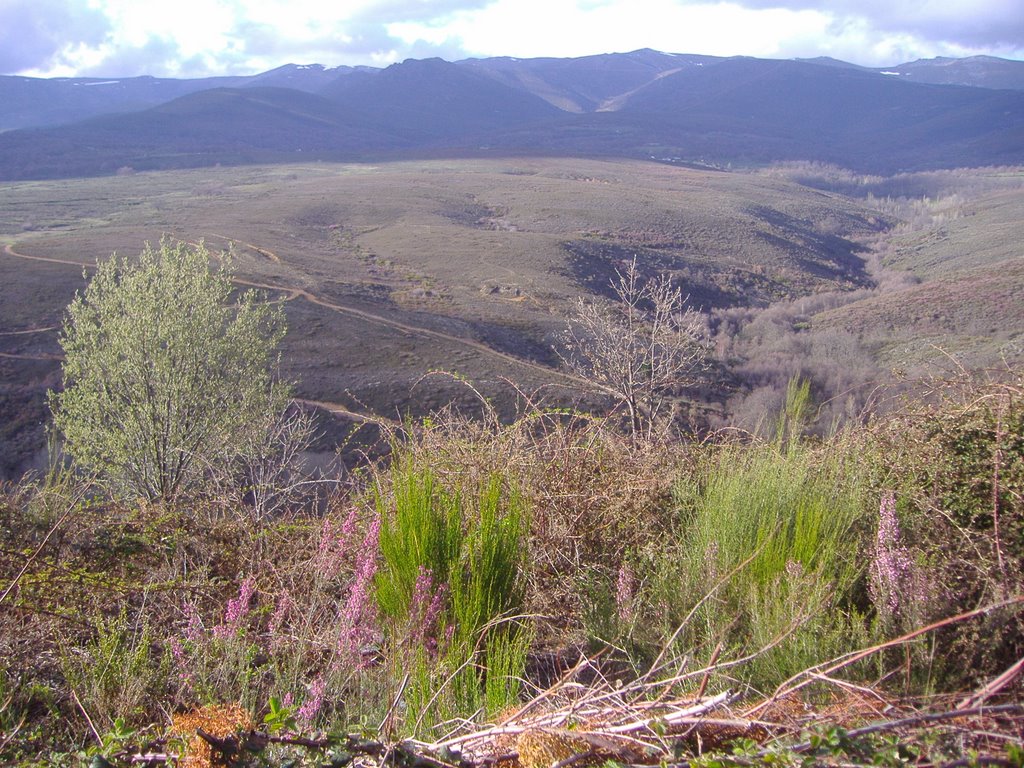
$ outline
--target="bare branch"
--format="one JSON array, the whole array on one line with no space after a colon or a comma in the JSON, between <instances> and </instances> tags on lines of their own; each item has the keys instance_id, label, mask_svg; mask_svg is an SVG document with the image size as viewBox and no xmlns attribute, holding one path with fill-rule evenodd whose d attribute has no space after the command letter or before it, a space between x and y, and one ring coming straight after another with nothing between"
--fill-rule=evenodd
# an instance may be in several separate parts
<instances>
[{"instance_id":1,"label":"bare branch","mask_svg":"<svg viewBox=\"0 0 1024 768\"><path fill-rule=\"evenodd\" d=\"M700 314L685 307L686 299L666 274L642 284L635 256L624 272L616 271L617 278L610 283L618 301L610 304L577 300L569 327L561 338L562 348L555 350L571 370L616 398L627 413L632 437L651 439L657 427L671 420L671 407L684 388L695 383L707 353L705 321Z\"/></svg>"}]
</instances>

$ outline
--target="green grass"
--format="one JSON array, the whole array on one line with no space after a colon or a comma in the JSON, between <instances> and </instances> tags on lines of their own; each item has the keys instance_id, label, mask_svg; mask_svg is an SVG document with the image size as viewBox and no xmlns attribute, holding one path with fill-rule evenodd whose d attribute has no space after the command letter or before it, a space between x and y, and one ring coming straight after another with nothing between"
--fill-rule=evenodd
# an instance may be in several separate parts
<instances>
[{"instance_id":1,"label":"green grass","mask_svg":"<svg viewBox=\"0 0 1024 768\"><path fill-rule=\"evenodd\" d=\"M818 449L796 437L779 438L771 442L724 446L711 452L706 465L677 481L676 498L680 516L678 540L658 553L648 601L663 606L663 637L681 627L674 644L680 653L692 648L707 654L716 645L759 655L744 668L745 680L764 689L807 667L857 647L865 640L866 626L856 607L857 588L864 574L862 555L873 498L854 445L841 437Z\"/></svg>"},{"instance_id":2,"label":"green grass","mask_svg":"<svg viewBox=\"0 0 1024 768\"><path fill-rule=\"evenodd\" d=\"M377 513L380 517L379 543L384 565L376 580L376 599L382 614L395 625L408 620L416 584L421 568L428 569L438 584L449 584L454 576L460 577L463 531L463 511L459 496L439 488L435 475L428 469L421 470L408 464L391 473L391 498L382 489L377 492Z\"/></svg>"},{"instance_id":3,"label":"green grass","mask_svg":"<svg viewBox=\"0 0 1024 768\"><path fill-rule=\"evenodd\" d=\"M493 475L479 488L443 488L428 464L407 455L399 459L389 474L390 492L377 488L381 566L377 574L375 596L387 629L390 654L401 666L395 676L408 675L409 724L418 735L461 715L481 709L492 716L516 702L524 672L530 636L523 617L526 571L527 510L520 494L499 475Z\"/></svg>"}]
</instances>

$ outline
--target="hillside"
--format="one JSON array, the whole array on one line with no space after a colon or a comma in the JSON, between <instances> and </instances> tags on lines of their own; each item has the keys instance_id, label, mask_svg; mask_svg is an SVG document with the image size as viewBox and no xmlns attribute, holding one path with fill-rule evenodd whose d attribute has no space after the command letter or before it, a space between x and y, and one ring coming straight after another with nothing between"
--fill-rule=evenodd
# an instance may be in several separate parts
<instances>
[{"instance_id":1,"label":"hillside","mask_svg":"<svg viewBox=\"0 0 1024 768\"><path fill-rule=\"evenodd\" d=\"M937 210L932 224L918 231L896 232L881 262L886 268L915 275L920 284L888 291L813 316L814 329L841 329L857 336L885 367L910 368L951 355L968 367L1020 362L1024 357L1024 254L1024 191L1019 188L986 193L966 200L936 200L932 205Z\"/></svg>"},{"instance_id":2,"label":"hillside","mask_svg":"<svg viewBox=\"0 0 1024 768\"><path fill-rule=\"evenodd\" d=\"M719 57L671 54L646 49L624 54L609 54L565 59L551 58L519 59L506 57L462 60L457 65L478 71L518 89L537 95L566 112L583 113L609 110L633 93L665 76L685 68L720 61Z\"/></svg>"},{"instance_id":3,"label":"hillside","mask_svg":"<svg viewBox=\"0 0 1024 768\"><path fill-rule=\"evenodd\" d=\"M1024 92L914 83L863 69L802 62L686 56L641 52L564 60L474 60L453 64L439 60L410 60L383 70L333 71L287 68L223 88L200 90L161 105L58 126L0 132L0 180L106 175L122 168L155 169L286 161L299 151L322 160L375 160L508 155L598 156L663 159L679 163L758 165L790 159L826 162L870 173L1024 163ZM92 88L121 88L115 81Z\"/></svg>"},{"instance_id":4,"label":"hillside","mask_svg":"<svg viewBox=\"0 0 1024 768\"><path fill-rule=\"evenodd\" d=\"M557 119L562 112L537 96L513 89L469 69L437 59L407 61L387 68L372 77L342 78L322 92L352 114L357 114L381 131L401 135L409 144L427 147L436 142L466 141L476 137L485 142L487 137L503 130ZM394 146L383 140L379 145L386 149Z\"/></svg>"},{"instance_id":5,"label":"hillside","mask_svg":"<svg viewBox=\"0 0 1024 768\"><path fill-rule=\"evenodd\" d=\"M575 296L607 292L609 277L636 253L645 275L669 271L697 307L765 306L774 301L821 291L849 291L867 283L858 240L883 226L876 214L853 202L774 179L629 161L509 160L353 165L319 164L132 174L112 178L9 184L0 206L0 237L10 248L0 255L0 326L12 332L0 337L7 401L0 419L5 426L9 467L42 446L43 392L55 384L56 330L64 307L82 282L81 267L114 251L130 254L165 234L222 247L234 242L239 276L286 299L290 326L283 357L285 374L301 380L299 396L389 418L429 411L455 396L468 403L465 387L438 377L420 381L429 370L458 370L507 406L509 391L499 380L505 376L529 391L544 384L565 403L586 393L559 372L553 346Z\"/></svg>"},{"instance_id":6,"label":"hillside","mask_svg":"<svg viewBox=\"0 0 1024 768\"><path fill-rule=\"evenodd\" d=\"M621 119L648 128L647 140L661 141L681 153L703 152L711 157L731 156L757 162L787 159L812 159L875 173L936 167L969 166L1011 162L1020 150L1020 128L1024 123L1024 94L994 92L977 89L910 85L859 70L820 67L793 62L732 59L710 66L686 69L650 85L631 98L621 109Z\"/></svg>"}]
</instances>

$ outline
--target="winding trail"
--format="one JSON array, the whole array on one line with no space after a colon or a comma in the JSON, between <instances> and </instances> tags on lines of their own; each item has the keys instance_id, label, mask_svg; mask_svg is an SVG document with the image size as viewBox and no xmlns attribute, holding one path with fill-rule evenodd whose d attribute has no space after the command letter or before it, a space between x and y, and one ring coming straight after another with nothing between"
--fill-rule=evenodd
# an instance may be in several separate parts
<instances>
[{"instance_id":1,"label":"winding trail","mask_svg":"<svg viewBox=\"0 0 1024 768\"><path fill-rule=\"evenodd\" d=\"M269 250L253 244L235 238L213 233L211 233L206 236L220 239L232 244L236 243L244 246L275 263L281 264L281 259L276 254Z\"/></svg>"},{"instance_id":2,"label":"winding trail","mask_svg":"<svg viewBox=\"0 0 1024 768\"><path fill-rule=\"evenodd\" d=\"M45 353L27 354L29 353L10 353L0 352L0 358L27 360L52 361L64 361L64 355Z\"/></svg>"},{"instance_id":3,"label":"winding trail","mask_svg":"<svg viewBox=\"0 0 1024 768\"><path fill-rule=\"evenodd\" d=\"M36 256L20 253L14 250L13 244L7 243L4 248L4 253L15 258L66 265L75 266L86 269L92 269L96 266L80 262L71 260L60 259L49 257Z\"/></svg>"},{"instance_id":4,"label":"winding trail","mask_svg":"<svg viewBox=\"0 0 1024 768\"><path fill-rule=\"evenodd\" d=\"M302 398L293 398L294 402L328 411L333 415L364 423L373 423L383 425L393 425L400 426L401 424L398 420L376 415L372 415L354 411L341 404Z\"/></svg>"},{"instance_id":5,"label":"winding trail","mask_svg":"<svg viewBox=\"0 0 1024 768\"><path fill-rule=\"evenodd\" d=\"M238 285L273 291L281 291L291 294L288 299L303 298L308 302L340 314L350 316L396 330L408 335L439 340L464 346L489 356L499 358L514 365L531 369L542 373L546 376L557 377L571 382L577 386L593 387L592 383L564 372L494 349L479 341L425 328L414 326L367 311L331 302L303 289L256 282L235 277L233 281Z\"/></svg>"},{"instance_id":6,"label":"winding trail","mask_svg":"<svg viewBox=\"0 0 1024 768\"><path fill-rule=\"evenodd\" d=\"M12 331L0 332L0 336L7 336L26 335L38 333L43 333L57 330L59 326L51 326L45 327L35 328L17 331Z\"/></svg>"},{"instance_id":7,"label":"winding trail","mask_svg":"<svg viewBox=\"0 0 1024 768\"><path fill-rule=\"evenodd\" d=\"M577 387L582 386L589 389L595 389L596 385L584 378L503 352L475 340L407 324L381 315L328 301L302 288L261 283L234 277L233 282L238 285L272 291L280 291L290 294L286 300L292 300L301 297L310 303L338 313L343 314L397 330L409 335L435 339L468 347L484 354L499 358L515 365L537 371L549 377L555 377L571 382ZM268 250L253 244L213 233L212 237L238 242L263 254L270 254L277 263L281 263L280 258ZM15 255L8 245L8 251ZM198 244L187 240L192 245Z\"/></svg>"},{"instance_id":8,"label":"winding trail","mask_svg":"<svg viewBox=\"0 0 1024 768\"><path fill-rule=\"evenodd\" d=\"M411 325L371 312L331 302L302 288L269 284L234 277L233 282L237 285L265 290L285 293L284 302L301 298L310 303L328 310L399 331L407 335L436 340L463 346L485 355L502 360L509 364L541 373L546 377L560 379L577 387L602 390L592 382L580 377L494 349L479 341ZM16 258L72 266L84 269L92 269L96 266L72 260L30 255L15 250L13 244L7 243L3 251L6 255ZM334 413L356 419L379 421L383 419L353 412L338 404L302 401L321 406ZM243 244L267 255L271 252L248 243ZM231 240L222 235L212 235L218 238ZM5 357L18 357L10 354ZM274 255L275 261L281 261Z\"/></svg>"}]
</instances>

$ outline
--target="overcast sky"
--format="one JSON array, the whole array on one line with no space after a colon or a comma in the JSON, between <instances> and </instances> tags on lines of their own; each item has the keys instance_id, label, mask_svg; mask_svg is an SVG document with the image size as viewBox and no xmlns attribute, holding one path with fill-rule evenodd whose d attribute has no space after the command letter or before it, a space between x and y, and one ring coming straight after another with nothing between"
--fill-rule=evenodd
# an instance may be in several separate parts
<instances>
[{"instance_id":1,"label":"overcast sky","mask_svg":"<svg viewBox=\"0 0 1024 768\"><path fill-rule=\"evenodd\" d=\"M406 59L439 56L448 60L487 56L567 57L650 48L668 52L788 58L825 55L869 66L892 65L919 58L986 54L1024 60L1024 0L738 0L718 3L693 0L0 0L0 74L109 77L141 75L184 77L223 74L254 74L286 63L383 66Z\"/></svg>"}]
</instances>

